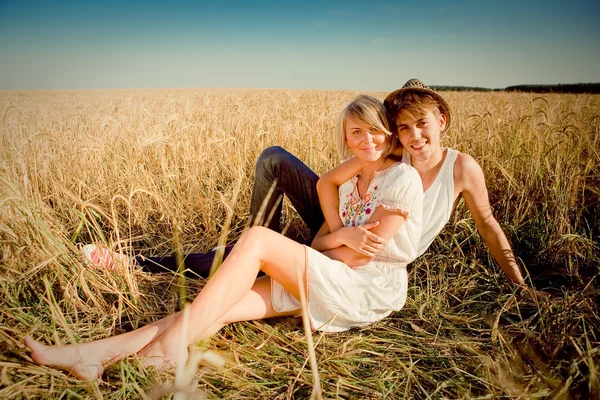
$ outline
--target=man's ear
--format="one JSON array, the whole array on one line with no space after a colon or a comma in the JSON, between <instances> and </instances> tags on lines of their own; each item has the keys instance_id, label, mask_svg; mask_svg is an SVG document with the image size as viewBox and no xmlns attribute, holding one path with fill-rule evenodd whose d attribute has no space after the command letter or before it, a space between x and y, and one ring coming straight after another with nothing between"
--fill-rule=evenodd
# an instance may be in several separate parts
<instances>
[{"instance_id":1,"label":"man's ear","mask_svg":"<svg viewBox=\"0 0 600 400\"><path fill-rule=\"evenodd\" d=\"M445 114L440 114L440 129L443 133L445 130L446 126L447 118Z\"/></svg>"}]
</instances>

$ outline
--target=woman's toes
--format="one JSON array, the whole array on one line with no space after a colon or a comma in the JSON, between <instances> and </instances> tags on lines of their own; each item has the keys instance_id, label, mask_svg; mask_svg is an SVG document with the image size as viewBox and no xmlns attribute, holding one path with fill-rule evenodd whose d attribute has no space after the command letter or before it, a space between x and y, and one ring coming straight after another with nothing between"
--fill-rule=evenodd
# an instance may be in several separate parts
<instances>
[{"instance_id":1,"label":"woman's toes","mask_svg":"<svg viewBox=\"0 0 600 400\"><path fill-rule=\"evenodd\" d=\"M27 335L24 339L25 345L32 350L31 357L36 364L46 366L63 370L70 373L81 380L89 381L93 381L100 378L104 371L101 362L95 362L88 360L84 360L74 346L57 347L55 346L47 346L33 339L31 336Z\"/></svg>"}]
</instances>

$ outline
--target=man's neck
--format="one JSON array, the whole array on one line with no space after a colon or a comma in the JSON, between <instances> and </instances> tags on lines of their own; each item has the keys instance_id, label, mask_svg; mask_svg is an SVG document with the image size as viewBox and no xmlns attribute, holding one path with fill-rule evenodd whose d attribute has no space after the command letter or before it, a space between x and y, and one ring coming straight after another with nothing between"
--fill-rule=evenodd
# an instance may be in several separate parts
<instances>
[{"instance_id":1,"label":"man's neck","mask_svg":"<svg viewBox=\"0 0 600 400\"><path fill-rule=\"evenodd\" d=\"M413 167L422 175L439 166L442 161L444 157L444 149L440 148L432 154L432 156L425 160L417 160L411 157L411 166Z\"/></svg>"}]
</instances>

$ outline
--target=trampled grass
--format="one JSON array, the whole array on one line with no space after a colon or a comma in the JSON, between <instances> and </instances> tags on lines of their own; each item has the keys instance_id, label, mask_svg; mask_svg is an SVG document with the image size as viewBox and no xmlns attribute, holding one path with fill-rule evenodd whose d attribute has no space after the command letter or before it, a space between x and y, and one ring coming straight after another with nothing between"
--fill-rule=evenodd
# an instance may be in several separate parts
<instances>
[{"instance_id":1,"label":"trampled grass","mask_svg":"<svg viewBox=\"0 0 600 400\"><path fill-rule=\"evenodd\" d=\"M207 251L218 243L224 229L232 241L246 228L254 164L262 149L281 144L321 174L338 163L332 136L336 115L357 92L207 89L203 90L162 90L27 92L0 92L0 349L0 398L155 398L176 390L188 398L310 398L314 385L302 321L292 318L233 324L197 348L220 355L225 362L220 368L203 359L189 381L175 389L173 376L144 370L133 357L110 367L101 382L85 384L59 371L33 365L22 341L27 333L49 344L84 342L128 331L180 309L203 284L169 274L153 275L131 270L118 274L83 268L76 244L102 241L127 254L169 254ZM337 334L311 334L324 398L598 398L600 394L600 337L599 296L600 95L576 95L450 92L444 94L454 109L454 126L442 143L475 156L484 169L493 210L535 287L550 293L550 304L519 296L495 265L463 203L430 250L410 266L409 298L404 309L368 328ZM287 234L297 237L307 234L293 210L286 205ZM382 99L386 93L370 93Z\"/></svg>"}]
</instances>

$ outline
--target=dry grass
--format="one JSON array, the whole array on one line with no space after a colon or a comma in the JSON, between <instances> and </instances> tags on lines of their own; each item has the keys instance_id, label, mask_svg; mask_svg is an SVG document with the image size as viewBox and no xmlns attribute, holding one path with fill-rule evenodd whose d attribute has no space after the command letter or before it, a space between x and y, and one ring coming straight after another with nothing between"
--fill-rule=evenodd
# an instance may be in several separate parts
<instances>
[{"instance_id":1,"label":"dry grass","mask_svg":"<svg viewBox=\"0 0 600 400\"><path fill-rule=\"evenodd\" d=\"M203 284L168 275L154 276L134 271L115 274L83 269L75 243L103 241L126 253L167 254L178 248L185 252L205 251L217 243L230 209L230 239L235 239L245 228L255 161L263 148L275 144L285 146L320 174L338 163L331 135L336 115L357 93L325 91L208 90L130 91L0 92L0 297L0 398L156 398L174 388L157 385L174 379L145 370L133 358L110 367L102 382L86 385L58 371L32 365L21 338L28 333L50 344L89 341L133 329L174 311ZM339 334L312 333L323 394L328 398L597 398L600 394L600 344L599 292L600 96L461 92L445 94L455 111L455 125L443 144L472 154L484 168L495 213L536 287L552 294L550 305L519 297L495 265L463 204L428 253L412 264L407 307L371 327ZM224 356L227 364L219 369L204 361L184 391L188 398L310 398L314 383L310 368L305 333L299 320L291 318L231 325L201 347ZM285 215L294 230L303 233L300 220L288 207Z\"/></svg>"}]
</instances>

